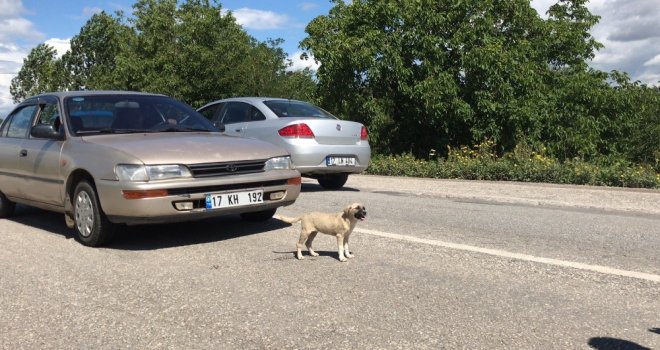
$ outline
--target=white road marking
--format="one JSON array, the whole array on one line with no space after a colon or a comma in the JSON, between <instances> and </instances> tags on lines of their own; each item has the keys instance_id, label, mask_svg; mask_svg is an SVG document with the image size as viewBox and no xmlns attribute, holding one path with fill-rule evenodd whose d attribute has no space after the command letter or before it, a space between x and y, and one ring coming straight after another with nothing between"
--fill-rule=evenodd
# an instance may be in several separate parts
<instances>
[{"instance_id":1,"label":"white road marking","mask_svg":"<svg viewBox=\"0 0 660 350\"><path fill-rule=\"evenodd\" d=\"M589 271L612 275L628 277L656 282L660 282L660 275L618 269L604 266L587 264L548 258L539 257L530 255L510 252L497 249L484 248L473 246L442 241L421 238L380 231L356 228L355 231L358 232L387 238L425 244L459 250L479 253L491 255L499 257L511 258L520 260L540 263Z\"/></svg>"}]
</instances>

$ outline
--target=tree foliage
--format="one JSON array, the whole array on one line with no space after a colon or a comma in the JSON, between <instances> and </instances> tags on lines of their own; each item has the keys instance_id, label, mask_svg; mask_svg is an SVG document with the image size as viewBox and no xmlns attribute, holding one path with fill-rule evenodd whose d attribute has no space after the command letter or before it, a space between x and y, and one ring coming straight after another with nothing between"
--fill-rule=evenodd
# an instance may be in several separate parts
<instances>
[{"instance_id":1,"label":"tree foliage","mask_svg":"<svg viewBox=\"0 0 660 350\"><path fill-rule=\"evenodd\" d=\"M56 58L56 50L51 46L44 44L39 44L33 49L23 61L23 65L16 77L12 79L10 87L10 92L13 98L14 102L19 102L25 98L45 91L59 90L66 85L66 76L61 61Z\"/></svg>"},{"instance_id":2,"label":"tree foliage","mask_svg":"<svg viewBox=\"0 0 660 350\"><path fill-rule=\"evenodd\" d=\"M133 90L167 94L196 106L221 98L240 95L297 97L309 97L316 87L310 72L287 72L286 55L280 47L281 39L260 42L247 34L230 12L224 11L219 3L212 3L208 0L138 0L133 6L132 17L125 17L122 12L111 15L104 12L92 16L71 41L71 50L59 60L51 53L52 49L43 44L35 48L12 84L12 94L17 101L34 93L63 89L106 89ZM55 73L55 66L64 68Z\"/></svg>"},{"instance_id":3,"label":"tree foliage","mask_svg":"<svg viewBox=\"0 0 660 350\"><path fill-rule=\"evenodd\" d=\"M520 146L530 147L562 160L608 160L660 164L660 89L631 81L624 72L600 72L587 65L601 46L589 32L599 19L586 8L587 0L559 0L549 9L547 20L540 17L527 0L355 0L348 2L337 0L330 12L309 22L301 47L321 64L316 74L308 70L291 72L279 39L260 42L246 33L229 11L225 11L219 3L208 0L137 0L131 15L102 13L92 16L71 41L71 51L58 60L53 48L41 43L31 51L9 90L16 101L40 92L67 89L112 89L145 91L171 95L196 107L219 98L242 95L271 96L311 100L347 119L361 121L369 127L371 144L377 154L409 153L422 158L433 152L446 155L447 147L474 146L489 140L500 154L513 151Z\"/></svg>"},{"instance_id":4,"label":"tree foliage","mask_svg":"<svg viewBox=\"0 0 660 350\"><path fill-rule=\"evenodd\" d=\"M599 19L586 9L586 0L560 0L548 10L549 19L542 19L526 0L418 0L401 2L392 0L355 0L350 3L337 0L328 15L317 17L305 28L308 35L301 45L322 64L317 73L320 100L326 108L369 125L373 144L379 153L410 153L423 158L433 149L441 152L449 146L474 145L486 139L496 142L499 153L511 151L521 142L546 149L553 155L565 160L575 157L590 159L602 156L623 156L639 161L641 154L631 154L632 146L626 146L626 132L632 132L631 125L641 125L641 118L654 118L652 113L634 114L625 108L633 107L628 101L644 102L647 109L657 110L657 90L623 80L618 88L610 83L618 73L609 74L590 69L587 63L601 46L588 32ZM660 137L656 130L655 143L640 135L637 141L657 150Z\"/></svg>"}]
</instances>

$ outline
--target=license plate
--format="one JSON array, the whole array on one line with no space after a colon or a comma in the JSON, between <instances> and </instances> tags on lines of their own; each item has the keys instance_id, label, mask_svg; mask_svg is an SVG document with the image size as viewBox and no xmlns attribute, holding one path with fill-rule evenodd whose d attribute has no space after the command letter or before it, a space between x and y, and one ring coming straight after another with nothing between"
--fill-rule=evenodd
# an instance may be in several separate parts
<instances>
[{"instance_id":1,"label":"license plate","mask_svg":"<svg viewBox=\"0 0 660 350\"><path fill-rule=\"evenodd\" d=\"M256 204L263 203L263 190L256 190L252 191L239 192L216 194L206 194L206 209L213 209L233 207L253 205Z\"/></svg>"},{"instance_id":2,"label":"license plate","mask_svg":"<svg viewBox=\"0 0 660 350\"><path fill-rule=\"evenodd\" d=\"M355 166L356 164L356 159L353 157L335 157L330 156L326 157L326 166Z\"/></svg>"}]
</instances>

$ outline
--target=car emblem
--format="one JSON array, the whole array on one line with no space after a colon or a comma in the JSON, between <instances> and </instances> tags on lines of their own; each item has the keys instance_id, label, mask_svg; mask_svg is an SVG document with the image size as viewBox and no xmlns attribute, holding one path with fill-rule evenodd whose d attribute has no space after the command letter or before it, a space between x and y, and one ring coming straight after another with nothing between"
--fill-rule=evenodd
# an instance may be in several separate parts
<instances>
[{"instance_id":1,"label":"car emblem","mask_svg":"<svg viewBox=\"0 0 660 350\"><path fill-rule=\"evenodd\" d=\"M236 165L232 164L228 164L226 167L226 170L229 172L236 172L238 169Z\"/></svg>"},{"instance_id":2,"label":"car emblem","mask_svg":"<svg viewBox=\"0 0 660 350\"><path fill-rule=\"evenodd\" d=\"M336 125L336 130L339 131L341 131L341 125L339 124Z\"/></svg>"}]
</instances>

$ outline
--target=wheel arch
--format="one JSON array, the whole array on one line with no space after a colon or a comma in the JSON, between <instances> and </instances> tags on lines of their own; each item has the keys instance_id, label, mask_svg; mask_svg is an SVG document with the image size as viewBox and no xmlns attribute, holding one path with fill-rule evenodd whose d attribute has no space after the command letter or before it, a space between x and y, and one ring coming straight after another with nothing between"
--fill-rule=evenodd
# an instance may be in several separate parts
<instances>
[{"instance_id":1,"label":"wheel arch","mask_svg":"<svg viewBox=\"0 0 660 350\"><path fill-rule=\"evenodd\" d=\"M65 189L65 212L68 214L72 214L73 210L73 206L72 199L74 196L74 192L78 183L83 180L87 180L92 187L96 188L95 182L93 176L87 171L83 169L75 169L69 176L66 182Z\"/></svg>"}]
</instances>

